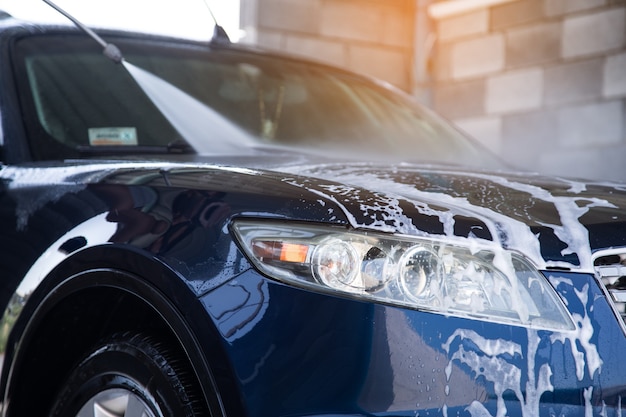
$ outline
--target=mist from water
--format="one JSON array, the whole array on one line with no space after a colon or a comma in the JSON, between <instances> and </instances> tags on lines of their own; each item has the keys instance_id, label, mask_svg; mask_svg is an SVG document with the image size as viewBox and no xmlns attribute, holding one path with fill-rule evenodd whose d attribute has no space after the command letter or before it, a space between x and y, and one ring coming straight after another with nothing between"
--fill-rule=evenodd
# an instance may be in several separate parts
<instances>
[{"instance_id":1,"label":"mist from water","mask_svg":"<svg viewBox=\"0 0 626 417\"><path fill-rule=\"evenodd\" d=\"M216 153L237 151L255 142L250 135L238 126L205 104L171 84L149 72L123 60L122 64L150 99L182 137L186 141L199 153Z\"/></svg>"}]
</instances>

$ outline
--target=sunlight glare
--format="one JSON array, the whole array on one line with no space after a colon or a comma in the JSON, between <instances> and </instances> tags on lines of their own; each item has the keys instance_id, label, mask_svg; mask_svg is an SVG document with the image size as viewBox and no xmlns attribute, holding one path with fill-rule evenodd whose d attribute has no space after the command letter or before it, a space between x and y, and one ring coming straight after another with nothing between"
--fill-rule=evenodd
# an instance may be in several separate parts
<instances>
[{"instance_id":1,"label":"sunlight glare","mask_svg":"<svg viewBox=\"0 0 626 417\"><path fill-rule=\"evenodd\" d=\"M203 40L209 39L213 32L213 21L204 0L179 0L175 2L168 0L51 0L57 5L88 26L95 28L108 28L132 30ZM40 22L68 23L69 21L42 0L0 0L0 9L18 18ZM239 0L206 0L217 20L226 30L233 41L237 41L240 37L239 28Z\"/></svg>"}]
</instances>

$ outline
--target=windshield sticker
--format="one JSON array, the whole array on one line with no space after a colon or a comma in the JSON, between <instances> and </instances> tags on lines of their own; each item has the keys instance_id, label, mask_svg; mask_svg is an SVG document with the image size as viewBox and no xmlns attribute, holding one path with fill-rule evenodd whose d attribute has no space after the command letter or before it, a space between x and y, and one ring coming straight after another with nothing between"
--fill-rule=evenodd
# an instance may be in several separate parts
<instances>
[{"instance_id":1,"label":"windshield sticker","mask_svg":"<svg viewBox=\"0 0 626 417\"><path fill-rule=\"evenodd\" d=\"M89 144L92 146L134 146L138 145L137 134L136 128L132 127L101 127L97 128L88 128L89 140Z\"/></svg>"}]
</instances>

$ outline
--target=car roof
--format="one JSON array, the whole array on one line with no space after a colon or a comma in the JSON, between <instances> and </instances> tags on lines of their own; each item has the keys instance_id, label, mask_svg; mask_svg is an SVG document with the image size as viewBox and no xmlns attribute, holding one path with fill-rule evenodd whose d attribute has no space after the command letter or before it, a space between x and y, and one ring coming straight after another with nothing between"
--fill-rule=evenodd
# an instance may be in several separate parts
<instances>
[{"instance_id":1,"label":"car roof","mask_svg":"<svg viewBox=\"0 0 626 417\"><path fill-rule=\"evenodd\" d=\"M406 92L383 80L377 79L367 75L343 68L312 58L287 52L264 48L260 46L247 43L233 43L212 39L201 40L154 33L112 28L99 28L89 27L105 40L110 37L116 37L157 42L159 41L195 45L202 47L210 47L215 50L227 50L234 53L238 53L279 60L295 62L318 68L324 71L330 71L348 76L360 78L369 82L394 91L398 94L410 97ZM31 35L62 34L71 33L88 35L71 23L46 23L29 21L16 18L0 10L0 44L5 42L1 38L13 38Z\"/></svg>"}]
</instances>

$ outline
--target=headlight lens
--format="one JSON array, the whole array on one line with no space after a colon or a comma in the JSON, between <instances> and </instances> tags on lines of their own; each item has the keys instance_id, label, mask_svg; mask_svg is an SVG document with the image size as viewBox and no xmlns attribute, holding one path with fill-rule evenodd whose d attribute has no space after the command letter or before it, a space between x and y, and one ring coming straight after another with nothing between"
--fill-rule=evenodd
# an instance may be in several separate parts
<instances>
[{"instance_id":1,"label":"headlight lens","mask_svg":"<svg viewBox=\"0 0 626 417\"><path fill-rule=\"evenodd\" d=\"M545 278L521 255L504 249L485 240L443 237L412 237L352 231L333 226L267 221L239 220L233 224L234 234L249 258L261 272L283 282L321 292L327 292L437 313L549 330L572 330L574 325L562 302Z\"/></svg>"}]
</instances>

